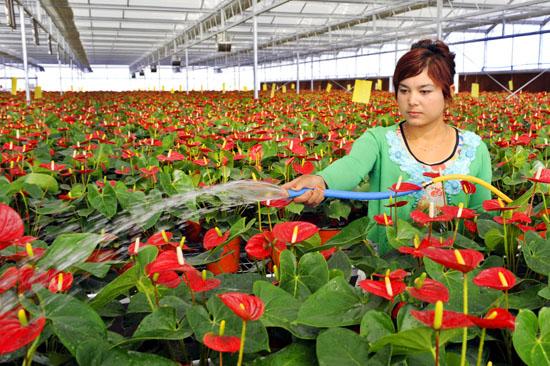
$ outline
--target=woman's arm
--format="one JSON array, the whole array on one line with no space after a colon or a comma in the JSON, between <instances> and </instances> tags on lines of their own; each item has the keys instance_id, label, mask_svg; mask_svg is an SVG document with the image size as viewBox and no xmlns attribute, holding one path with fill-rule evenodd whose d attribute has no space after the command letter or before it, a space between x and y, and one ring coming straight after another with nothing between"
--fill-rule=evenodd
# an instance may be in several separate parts
<instances>
[{"instance_id":1,"label":"woman's arm","mask_svg":"<svg viewBox=\"0 0 550 366\"><path fill-rule=\"evenodd\" d=\"M484 142L481 142L477 149L476 154L476 162L480 162L476 165L478 169L470 173L477 177L491 184L492 180L492 169L490 155L486 145ZM472 195L469 207L476 210L481 210L483 201L491 199L491 192L487 189L478 185L476 191L477 192Z\"/></svg>"}]
</instances>

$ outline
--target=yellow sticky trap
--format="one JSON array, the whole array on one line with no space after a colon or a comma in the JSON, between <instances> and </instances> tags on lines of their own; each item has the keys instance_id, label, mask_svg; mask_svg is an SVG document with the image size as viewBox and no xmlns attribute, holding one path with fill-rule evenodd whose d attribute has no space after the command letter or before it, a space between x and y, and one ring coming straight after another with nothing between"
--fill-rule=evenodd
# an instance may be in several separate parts
<instances>
[{"instance_id":1,"label":"yellow sticky trap","mask_svg":"<svg viewBox=\"0 0 550 366\"><path fill-rule=\"evenodd\" d=\"M263 83L262 86L262 91L267 91L267 83Z\"/></svg>"},{"instance_id":2,"label":"yellow sticky trap","mask_svg":"<svg viewBox=\"0 0 550 366\"><path fill-rule=\"evenodd\" d=\"M171 94L174 94L175 92L174 88L172 87L170 91Z\"/></svg>"},{"instance_id":3,"label":"yellow sticky trap","mask_svg":"<svg viewBox=\"0 0 550 366\"><path fill-rule=\"evenodd\" d=\"M246 85L244 86L243 87L243 91L246 91L244 92L248 91L248 87Z\"/></svg>"},{"instance_id":4,"label":"yellow sticky trap","mask_svg":"<svg viewBox=\"0 0 550 366\"><path fill-rule=\"evenodd\" d=\"M372 85L372 80L356 80L355 82L353 95L352 98L352 102L357 103L361 103L368 104L370 101Z\"/></svg>"},{"instance_id":5,"label":"yellow sticky trap","mask_svg":"<svg viewBox=\"0 0 550 366\"><path fill-rule=\"evenodd\" d=\"M224 81L222 84L222 92L225 93L226 89L226 85Z\"/></svg>"},{"instance_id":6,"label":"yellow sticky trap","mask_svg":"<svg viewBox=\"0 0 550 366\"><path fill-rule=\"evenodd\" d=\"M479 96L479 84L477 83L472 83L471 86L471 96L474 98L478 98Z\"/></svg>"},{"instance_id":7,"label":"yellow sticky trap","mask_svg":"<svg viewBox=\"0 0 550 366\"><path fill-rule=\"evenodd\" d=\"M509 80L508 83L508 89L511 91L515 90L514 89L514 85L513 80Z\"/></svg>"},{"instance_id":8,"label":"yellow sticky trap","mask_svg":"<svg viewBox=\"0 0 550 366\"><path fill-rule=\"evenodd\" d=\"M292 82L290 86L291 90L295 90L295 84L293 83Z\"/></svg>"},{"instance_id":9,"label":"yellow sticky trap","mask_svg":"<svg viewBox=\"0 0 550 366\"><path fill-rule=\"evenodd\" d=\"M17 78L13 77L11 79L11 95L16 95L17 93Z\"/></svg>"},{"instance_id":10,"label":"yellow sticky trap","mask_svg":"<svg viewBox=\"0 0 550 366\"><path fill-rule=\"evenodd\" d=\"M179 84L178 91L181 92L182 90L182 86L183 85Z\"/></svg>"},{"instance_id":11,"label":"yellow sticky trap","mask_svg":"<svg viewBox=\"0 0 550 366\"><path fill-rule=\"evenodd\" d=\"M458 264L463 265L465 265L466 264L462 256L462 255L459 250L455 249L454 252L456 259Z\"/></svg>"},{"instance_id":12,"label":"yellow sticky trap","mask_svg":"<svg viewBox=\"0 0 550 366\"><path fill-rule=\"evenodd\" d=\"M281 89L282 89L282 93L286 93L287 92L286 85L283 85Z\"/></svg>"},{"instance_id":13,"label":"yellow sticky trap","mask_svg":"<svg viewBox=\"0 0 550 366\"><path fill-rule=\"evenodd\" d=\"M326 92L329 93L331 92L332 88L332 84L330 83L328 83L326 88Z\"/></svg>"},{"instance_id":14,"label":"yellow sticky trap","mask_svg":"<svg viewBox=\"0 0 550 366\"><path fill-rule=\"evenodd\" d=\"M377 79L375 86L375 90L380 91L382 90L382 81L381 79Z\"/></svg>"},{"instance_id":15,"label":"yellow sticky trap","mask_svg":"<svg viewBox=\"0 0 550 366\"><path fill-rule=\"evenodd\" d=\"M351 87L352 89L351 84L347 84L346 87L347 91L351 91Z\"/></svg>"},{"instance_id":16,"label":"yellow sticky trap","mask_svg":"<svg viewBox=\"0 0 550 366\"><path fill-rule=\"evenodd\" d=\"M433 328L435 330L440 330L442 326L444 310L443 307L443 302L440 300L438 300L435 305Z\"/></svg>"},{"instance_id":17,"label":"yellow sticky trap","mask_svg":"<svg viewBox=\"0 0 550 366\"><path fill-rule=\"evenodd\" d=\"M34 90L34 99L42 99L43 95L42 96L42 91L41 86L36 86Z\"/></svg>"},{"instance_id":18,"label":"yellow sticky trap","mask_svg":"<svg viewBox=\"0 0 550 366\"><path fill-rule=\"evenodd\" d=\"M298 226L294 226L293 230L292 239L291 237L291 242L293 245L296 241L298 236L298 230L299 230Z\"/></svg>"}]
</instances>

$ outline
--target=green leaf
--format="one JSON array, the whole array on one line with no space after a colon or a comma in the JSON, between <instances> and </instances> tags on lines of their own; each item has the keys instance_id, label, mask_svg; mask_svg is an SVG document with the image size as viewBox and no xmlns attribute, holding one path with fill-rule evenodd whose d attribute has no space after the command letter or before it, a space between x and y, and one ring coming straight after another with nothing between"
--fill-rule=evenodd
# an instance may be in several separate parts
<instances>
[{"instance_id":1,"label":"green leaf","mask_svg":"<svg viewBox=\"0 0 550 366\"><path fill-rule=\"evenodd\" d=\"M359 324L364 314L369 308L364 296L354 288L342 277L339 276L332 279L325 285L305 300L299 310L297 322L302 324L319 327L328 327L345 326Z\"/></svg>"},{"instance_id":2,"label":"green leaf","mask_svg":"<svg viewBox=\"0 0 550 366\"><path fill-rule=\"evenodd\" d=\"M432 336L433 332L432 329L423 327L405 330L398 333L388 335L381 338L373 344L371 350L375 351L387 345L392 345L393 349L393 354L410 354L428 352L432 352Z\"/></svg>"},{"instance_id":3,"label":"green leaf","mask_svg":"<svg viewBox=\"0 0 550 366\"><path fill-rule=\"evenodd\" d=\"M126 350L118 348L111 348L110 344L103 340L88 340L81 343L78 347L76 354L76 359L79 366L120 366L124 365L133 366L177 366L178 363L157 355Z\"/></svg>"},{"instance_id":4,"label":"green leaf","mask_svg":"<svg viewBox=\"0 0 550 366\"><path fill-rule=\"evenodd\" d=\"M139 340L151 339L174 340L183 339L190 336L192 333L189 328L185 329L177 321L175 309L170 307L161 307L145 317L138 326L132 337L132 341Z\"/></svg>"},{"instance_id":5,"label":"green leaf","mask_svg":"<svg viewBox=\"0 0 550 366\"><path fill-rule=\"evenodd\" d=\"M383 312L377 311L372 310L372 311L367 312L361 320L360 333L361 336L366 337L369 343L373 343L385 336L396 332L391 317L387 314Z\"/></svg>"},{"instance_id":6,"label":"green leaf","mask_svg":"<svg viewBox=\"0 0 550 366\"><path fill-rule=\"evenodd\" d=\"M57 237L37 264L40 268L55 268L61 271L74 265L85 261L91 254L101 240L101 236L95 234L83 233L72 233L68 234L62 234Z\"/></svg>"},{"instance_id":7,"label":"green leaf","mask_svg":"<svg viewBox=\"0 0 550 366\"><path fill-rule=\"evenodd\" d=\"M112 217L116 214L117 210L117 200L115 191L108 182L106 183L101 193L99 192L98 187L94 184L87 184L87 199L91 206L103 215L108 218Z\"/></svg>"},{"instance_id":8,"label":"green leaf","mask_svg":"<svg viewBox=\"0 0 550 366\"><path fill-rule=\"evenodd\" d=\"M89 262L85 262L83 263L79 263L74 265L73 267L89 273L99 278L104 278L110 269L111 267L111 263L103 263Z\"/></svg>"},{"instance_id":9,"label":"green leaf","mask_svg":"<svg viewBox=\"0 0 550 366\"><path fill-rule=\"evenodd\" d=\"M326 208L325 206L325 212L328 217L334 219L338 220L342 219L346 220L351 212L351 207L347 204L339 200L332 200Z\"/></svg>"},{"instance_id":10,"label":"green leaf","mask_svg":"<svg viewBox=\"0 0 550 366\"><path fill-rule=\"evenodd\" d=\"M310 295L311 291L299 276L295 255L289 250L284 250L280 256L280 266L279 270L280 276L280 288L284 289L294 297L300 299L304 299Z\"/></svg>"},{"instance_id":11,"label":"green leaf","mask_svg":"<svg viewBox=\"0 0 550 366\"><path fill-rule=\"evenodd\" d=\"M291 343L290 345L277 352L265 357L258 358L250 365L255 366L311 366L313 361L316 357L315 353L313 348L301 343Z\"/></svg>"},{"instance_id":12,"label":"green leaf","mask_svg":"<svg viewBox=\"0 0 550 366\"><path fill-rule=\"evenodd\" d=\"M366 239L368 233L374 225L367 216L365 216L350 223L345 227L337 234L321 246L317 247L307 250L309 252L314 251L318 251L331 248L332 247L346 247L354 244L359 243Z\"/></svg>"},{"instance_id":13,"label":"green leaf","mask_svg":"<svg viewBox=\"0 0 550 366\"><path fill-rule=\"evenodd\" d=\"M304 205L299 203L291 202L290 204L284 207L285 214L286 213L297 214L297 215L301 214L304 208Z\"/></svg>"},{"instance_id":14,"label":"green leaf","mask_svg":"<svg viewBox=\"0 0 550 366\"><path fill-rule=\"evenodd\" d=\"M415 236L420 234L419 230L406 221L399 218L398 223L398 229L396 233L395 227L386 227L386 231L388 239L388 243L394 248L397 249L402 246L409 245Z\"/></svg>"},{"instance_id":15,"label":"green leaf","mask_svg":"<svg viewBox=\"0 0 550 366\"><path fill-rule=\"evenodd\" d=\"M485 239L486 234L490 231L492 230L496 230L502 233L503 229L501 225L492 220L482 219L478 219L477 222L478 233L481 238Z\"/></svg>"},{"instance_id":16,"label":"green leaf","mask_svg":"<svg viewBox=\"0 0 550 366\"><path fill-rule=\"evenodd\" d=\"M525 242L522 249L525 260L529 268L534 271L545 276L550 276L550 246L547 238L546 240L542 238L536 233L532 231L528 231L525 235Z\"/></svg>"},{"instance_id":17,"label":"green leaf","mask_svg":"<svg viewBox=\"0 0 550 366\"><path fill-rule=\"evenodd\" d=\"M368 355L368 344L367 340L363 338L356 333L348 329L340 328L331 328L320 334L317 339L316 350L318 361L320 366L346 365L355 365L360 366L367 365L369 360Z\"/></svg>"},{"instance_id":18,"label":"green leaf","mask_svg":"<svg viewBox=\"0 0 550 366\"><path fill-rule=\"evenodd\" d=\"M521 310L516 318L516 326L512 337L514 348L522 360L529 366L533 366L550 365L550 308L545 307L540 310L538 321L536 316L531 310Z\"/></svg>"},{"instance_id":19,"label":"green leaf","mask_svg":"<svg viewBox=\"0 0 550 366\"><path fill-rule=\"evenodd\" d=\"M341 271L346 279L349 280L351 276L352 272L352 266L350 261L347 255L341 250L336 250L332 255L327 262L329 270L333 270L336 269Z\"/></svg>"},{"instance_id":20,"label":"green leaf","mask_svg":"<svg viewBox=\"0 0 550 366\"><path fill-rule=\"evenodd\" d=\"M260 319L265 327L280 327L289 331L298 338L307 339L315 339L318 333L319 329L296 324L296 321L301 302L285 291L266 281L257 281L254 285L254 294L262 299L265 305L264 313Z\"/></svg>"},{"instance_id":21,"label":"green leaf","mask_svg":"<svg viewBox=\"0 0 550 366\"><path fill-rule=\"evenodd\" d=\"M111 282L102 288L98 294L93 299L89 304L95 309L99 309L119 296L126 293L131 289L135 287L139 277L139 266L134 266L129 269L117 277Z\"/></svg>"},{"instance_id":22,"label":"green leaf","mask_svg":"<svg viewBox=\"0 0 550 366\"><path fill-rule=\"evenodd\" d=\"M16 182L22 182L27 184L31 184L35 185L39 187L43 190L51 193L55 193L59 191L57 180L53 177L47 174L37 173L29 173L27 175L17 179Z\"/></svg>"},{"instance_id":23,"label":"green leaf","mask_svg":"<svg viewBox=\"0 0 550 366\"><path fill-rule=\"evenodd\" d=\"M53 331L64 346L68 349L71 354L75 355L79 345L87 340L94 339L100 340L106 338L106 327L99 315L88 305L76 299L69 295L61 294L52 294L47 290L44 289L38 293L42 303L46 318L51 321Z\"/></svg>"},{"instance_id":24,"label":"green leaf","mask_svg":"<svg viewBox=\"0 0 550 366\"><path fill-rule=\"evenodd\" d=\"M490 251L492 251L504 244L504 236L501 230L493 228L486 232L484 236L484 241L487 247Z\"/></svg>"}]
</instances>

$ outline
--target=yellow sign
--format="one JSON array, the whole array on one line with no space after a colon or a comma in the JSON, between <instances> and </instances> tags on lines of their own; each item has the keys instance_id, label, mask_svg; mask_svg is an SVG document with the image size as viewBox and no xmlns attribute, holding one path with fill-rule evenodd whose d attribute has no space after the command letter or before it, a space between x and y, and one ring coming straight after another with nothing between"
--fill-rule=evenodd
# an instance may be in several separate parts
<instances>
[{"instance_id":1,"label":"yellow sign","mask_svg":"<svg viewBox=\"0 0 550 366\"><path fill-rule=\"evenodd\" d=\"M509 80L508 84L508 88L511 92L512 90L513 92L514 88L513 80Z\"/></svg>"},{"instance_id":2,"label":"yellow sign","mask_svg":"<svg viewBox=\"0 0 550 366\"><path fill-rule=\"evenodd\" d=\"M328 83L326 88L326 92L329 93L330 93L330 92L332 89L332 84L330 83Z\"/></svg>"},{"instance_id":3,"label":"yellow sign","mask_svg":"<svg viewBox=\"0 0 550 366\"><path fill-rule=\"evenodd\" d=\"M351 88L351 84L347 84L346 89L348 90L346 91L351 91L352 87Z\"/></svg>"},{"instance_id":4,"label":"yellow sign","mask_svg":"<svg viewBox=\"0 0 550 366\"><path fill-rule=\"evenodd\" d=\"M271 91L270 96L270 98L273 98L275 94L276 88L276 87L275 83L272 83Z\"/></svg>"},{"instance_id":5,"label":"yellow sign","mask_svg":"<svg viewBox=\"0 0 550 366\"><path fill-rule=\"evenodd\" d=\"M295 84L293 83L291 83L291 90L295 90Z\"/></svg>"},{"instance_id":6,"label":"yellow sign","mask_svg":"<svg viewBox=\"0 0 550 366\"><path fill-rule=\"evenodd\" d=\"M471 96L474 98L478 98L479 96L479 84L477 83L472 83L471 86Z\"/></svg>"},{"instance_id":7,"label":"yellow sign","mask_svg":"<svg viewBox=\"0 0 550 366\"><path fill-rule=\"evenodd\" d=\"M376 85L375 86L375 90L381 91L382 89L382 81L381 79L377 79Z\"/></svg>"},{"instance_id":8,"label":"yellow sign","mask_svg":"<svg viewBox=\"0 0 550 366\"><path fill-rule=\"evenodd\" d=\"M356 103L361 103L368 104L370 100L372 86L373 82L370 80L356 80L355 82L353 95L351 100Z\"/></svg>"},{"instance_id":9,"label":"yellow sign","mask_svg":"<svg viewBox=\"0 0 550 366\"><path fill-rule=\"evenodd\" d=\"M262 91L267 91L267 83L263 83L262 86Z\"/></svg>"},{"instance_id":10,"label":"yellow sign","mask_svg":"<svg viewBox=\"0 0 550 366\"><path fill-rule=\"evenodd\" d=\"M287 92L286 87L286 85L283 85L282 88L282 93L286 93Z\"/></svg>"},{"instance_id":11,"label":"yellow sign","mask_svg":"<svg viewBox=\"0 0 550 366\"><path fill-rule=\"evenodd\" d=\"M36 86L34 90L34 99L41 99L42 97L42 90L40 86Z\"/></svg>"},{"instance_id":12,"label":"yellow sign","mask_svg":"<svg viewBox=\"0 0 550 366\"><path fill-rule=\"evenodd\" d=\"M11 93L12 95L16 95L17 93L17 78L13 77L11 79Z\"/></svg>"}]
</instances>

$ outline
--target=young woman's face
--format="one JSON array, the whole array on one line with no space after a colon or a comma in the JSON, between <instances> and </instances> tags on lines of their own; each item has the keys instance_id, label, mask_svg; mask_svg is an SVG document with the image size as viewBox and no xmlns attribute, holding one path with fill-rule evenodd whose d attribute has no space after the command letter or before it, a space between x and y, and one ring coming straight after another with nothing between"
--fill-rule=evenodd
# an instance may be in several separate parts
<instances>
[{"instance_id":1,"label":"young woman's face","mask_svg":"<svg viewBox=\"0 0 550 366\"><path fill-rule=\"evenodd\" d=\"M446 104L443 94L442 89L436 85L428 75L426 68L419 75L402 80L398 86L397 99L399 109L409 125L417 127L421 127L436 123L443 123L443 116Z\"/></svg>"}]
</instances>

